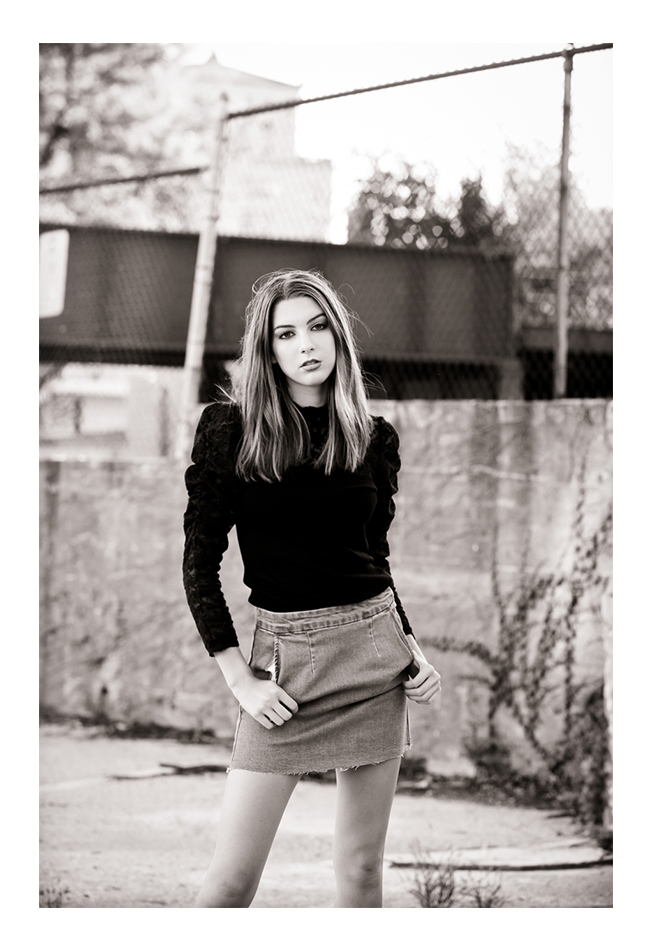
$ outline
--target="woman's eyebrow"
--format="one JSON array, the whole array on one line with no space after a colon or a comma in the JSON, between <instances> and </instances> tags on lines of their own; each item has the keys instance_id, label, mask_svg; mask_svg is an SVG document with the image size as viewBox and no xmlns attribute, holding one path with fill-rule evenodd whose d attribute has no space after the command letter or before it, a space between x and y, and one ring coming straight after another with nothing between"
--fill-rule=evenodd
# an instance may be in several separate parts
<instances>
[{"instance_id":1,"label":"woman's eyebrow","mask_svg":"<svg viewBox=\"0 0 652 950\"><path fill-rule=\"evenodd\" d=\"M289 328L294 329L296 325L288 324L279 325L281 324L273 326L273 331L281 329L285 329ZM324 313L320 312L320 313L313 315L307 322L307 326L311 323L316 319L325 317Z\"/></svg>"}]
</instances>

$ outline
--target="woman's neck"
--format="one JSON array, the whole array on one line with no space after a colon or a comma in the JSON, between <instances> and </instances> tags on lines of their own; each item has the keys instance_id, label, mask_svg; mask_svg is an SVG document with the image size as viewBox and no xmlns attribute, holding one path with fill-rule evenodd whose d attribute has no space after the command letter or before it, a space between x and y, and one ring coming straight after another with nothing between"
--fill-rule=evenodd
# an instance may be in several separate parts
<instances>
[{"instance_id":1,"label":"woman's neck","mask_svg":"<svg viewBox=\"0 0 652 950\"><path fill-rule=\"evenodd\" d=\"M326 405L327 399L327 386L302 386L299 384L291 383L288 388L290 397L295 404L302 408L313 407L322 407Z\"/></svg>"}]
</instances>

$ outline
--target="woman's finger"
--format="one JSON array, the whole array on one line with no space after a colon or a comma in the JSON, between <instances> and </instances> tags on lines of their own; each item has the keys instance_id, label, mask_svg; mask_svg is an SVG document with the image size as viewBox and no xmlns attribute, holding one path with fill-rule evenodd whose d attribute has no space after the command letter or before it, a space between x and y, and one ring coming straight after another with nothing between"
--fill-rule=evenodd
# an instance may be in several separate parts
<instances>
[{"instance_id":1,"label":"woman's finger","mask_svg":"<svg viewBox=\"0 0 652 950\"><path fill-rule=\"evenodd\" d=\"M432 692L430 693L422 694L418 695L408 696L408 698L418 703L429 704L434 698L437 692Z\"/></svg>"},{"instance_id":2,"label":"woman's finger","mask_svg":"<svg viewBox=\"0 0 652 950\"><path fill-rule=\"evenodd\" d=\"M292 715L298 711L299 707L295 700L280 687L278 687L279 693L279 700L290 712Z\"/></svg>"},{"instance_id":3,"label":"woman's finger","mask_svg":"<svg viewBox=\"0 0 652 950\"><path fill-rule=\"evenodd\" d=\"M441 677L438 677L435 681L431 677L419 686L406 686L405 691L409 699L421 703L430 703L441 689Z\"/></svg>"},{"instance_id":4,"label":"woman's finger","mask_svg":"<svg viewBox=\"0 0 652 950\"><path fill-rule=\"evenodd\" d=\"M284 724L285 720L281 716L273 707L265 711L265 715L275 726L279 726Z\"/></svg>"},{"instance_id":5,"label":"woman's finger","mask_svg":"<svg viewBox=\"0 0 652 950\"><path fill-rule=\"evenodd\" d=\"M419 701L425 703L429 703L433 701L439 690L436 687L424 694Z\"/></svg>"},{"instance_id":6,"label":"woman's finger","mask_svg":"<svg viewBox=\"0 0 652 950\"><path fill-rule=\"evenodd\" d=\"M425 691L424 697L428 702L437 695L441 690L441 682L442 681L438 680L432 684L429 689Z\"/></svg>"},{"instance_id":7,"label":"woman's finger","mask_svg":"<svg viewBox=\"0 0 652 950\"><path fill-rule=\"evenodd\" d=\"M419 683L417 682L406 684L405 688L407 692L416 695L423 695L431 689L440 687L441 683L441 679L440 677L435 680L431 677L428 677Z\"/></svg>"},{"instance_id":8,"label":"woman's finger","mask_svg":"<svg viewBox=\"0 0 652 950\"><path fill-rule=\"evenodd\" d=\"M437 680L441 679L440 675L430 664L426 664L421 666L418 673L413 678L409 678L407 682L412 686L420 686L434 676Z\"/></svg>"},{"instance_id":9,"label":"woman's finger","mask_svg":"<svg viewBox=\"0 0 652 950\"><path fill-rule=\"evenodd\" d=\"M283 721L289 721L292 717L293 713L288 710L283 703L279 702L274 710Z\"/></svg>"},{"instance_id":10,"label":"woman's finger","mask_svg":"<svg viewBox=\"0 0 652 950\"><path fill-rule=\"evenodd\" d=\"M270 730L276 727L274 724L266 715L261 713L253 718L266 729Z\"/></svg>"},{"instance_id":11,"label":"woman's finger","mask_svg":"<svg viewBox=\"0 0 652 950\"><path fill-rule=\"evenodd\" d=\"M431 704L434 698L434 693L432 696L426 697L420 696L408 697L413 701L419 704Z\"/></svg>"}]
</instances>

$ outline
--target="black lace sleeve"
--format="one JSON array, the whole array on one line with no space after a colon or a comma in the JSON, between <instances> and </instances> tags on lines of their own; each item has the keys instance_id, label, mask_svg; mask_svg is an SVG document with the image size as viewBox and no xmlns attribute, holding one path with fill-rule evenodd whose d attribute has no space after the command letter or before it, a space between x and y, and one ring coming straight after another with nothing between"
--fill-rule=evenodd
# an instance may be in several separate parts
<instances>
[{"instance_id":1,"label":"black lace sleeve","mask_svg":"<svg viewBox=\"0 0 652 950\"><path fill-rule=\"evenodd\" d=\"M370 452L373 475L378 494L376 508L367 526L367 536L370 552L374 559L375 564L391 575L389 563L390 550L387 536L389 528L395 516L395 504L393 496L398 492L398 475L401 465L399 450L399 436L394 427L382 417L375 417L375 425ZM394 593L398 611L405 633L415 636L392 581L392 588Z\"/></svg>"},{"instance_id":2,"label":"black lace sleeve","mask_svg":"<svg viewBox=\"0 0 652 950\"><path fill-rule=\"evenodd\" d=\"M232 619L224 597L219 577L219 569L223 555L228 546L228 535L235 522L234 510L236 487L234 457L238 438L236 409L228 405L214 404L204 409L198 425L191 457L192 463L185 473L188 501L184 517L185 544L183 562L183 580L189 607L206 648L211 656L229 647L239 645Z\"/></svg>"}]
</instances>

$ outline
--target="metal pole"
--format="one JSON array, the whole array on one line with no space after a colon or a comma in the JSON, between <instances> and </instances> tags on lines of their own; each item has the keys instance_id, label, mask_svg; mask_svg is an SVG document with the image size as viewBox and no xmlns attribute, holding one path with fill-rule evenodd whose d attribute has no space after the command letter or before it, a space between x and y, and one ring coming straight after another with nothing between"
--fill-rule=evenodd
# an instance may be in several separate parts
<instances>
[{"instance_id":1,"label":"metal pole","mask_svg":"<svg viewBox=\"0 0 652 950\"><path fill-rule=\"evenodd\" d=\"M554 398L564 398L566 394L567 382L568 328L569 293L569 257L568 240L570 125L571 103L571 79L574 52L570 50L565 53L564 66L564 93L562 147L560 167L560 189L557 270L555 356L554 375Z\"/></svg>"},{"instance_id":2,"label":"metal pole","mask_svg":"<svg viewBox=\"0 0 652 950\"><path fill-rule=\"evenodd\" d=\"M195 270L183 376L179 426L175 457L182 460L186 459L191 448L195 424L211 293L217 246L217 228L220 212L220 196L225 132L228 115L228 97L224 92L220 98L213 150L209 171L206 218L200 234Z\"/></svg>"}]
</instances>

